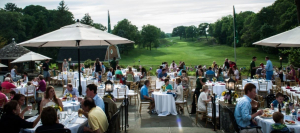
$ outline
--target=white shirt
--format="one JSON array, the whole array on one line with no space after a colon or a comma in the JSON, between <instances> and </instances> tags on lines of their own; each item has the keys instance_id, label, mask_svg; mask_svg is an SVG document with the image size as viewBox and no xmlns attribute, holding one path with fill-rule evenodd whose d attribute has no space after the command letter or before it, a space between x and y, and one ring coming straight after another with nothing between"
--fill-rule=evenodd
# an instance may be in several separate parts
<instances>
[{"instance_id":1,"label":"white shirt","mask_svg":"<svg viewBox=\"0 0 300 133\"><path fill-rule=\"evenodd\" d=\"M184 101L183 96L183 89L182 85L178 85L176 91L177 89L176 95L177 93L177 97L176 102L183 102Z\"/></svg>"},{"instance_id":2,"label":"white shirt","mask_svg":"<svg viewBox=\"0 0 300 133\"><path fill-rule=\"evenodd\" d=\"M28 77L27 75L23 82L26 83L28 82Z\"/></svg>"},{"instance_id":3,"label":"white shirt","mask_svg":"<svg viewBox=\"0 0 300 133\"><path fill-rule=\"evenodd\" d=\"M16 77L15 69L13 68L11 71L11 77Z\"/></svg>"},{"instance_id":4,"label":"white shirt","mask_svg":"<svg viewBox=\"0 0 300 133\"><path fill-rule=\"evenodd\" d=\"M201 111L206 111L205 100L207 100L207 93L203 92L202 91L198 99L198 110Z\"/></svg>"},{"instance_id":5,"label":"white shirt","mask_svg":"<svg viewBox=\"0 0 300 133\"><path fill-rule=\"evenodd\" d=\"M112 74L109 70L109 72L107 72L107 80L112 80Z\"/></svg>"},{"instance_id":6,"label":"white shirt","mask_svg":"<svg viewBox=\"0 0 300 133\"><path fill-rule=\"evenodd\" d=\"M239 79L239 71L237 70L235 70L234 73L237 80Z\"/></svg>"}]
</instances>

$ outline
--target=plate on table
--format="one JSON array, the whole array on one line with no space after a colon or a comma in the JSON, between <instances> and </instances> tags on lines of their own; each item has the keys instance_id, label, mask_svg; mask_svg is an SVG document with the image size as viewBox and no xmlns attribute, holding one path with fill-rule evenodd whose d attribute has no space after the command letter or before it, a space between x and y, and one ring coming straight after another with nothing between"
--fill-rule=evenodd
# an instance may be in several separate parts
<instances>
[{"instance_id":1,"label":"plate on table","mask_svg":"<svg viewBox=\"0 0 300 133\"><path fill-rule=\"evenodd\" d=\"M289 120L285 120L285 124L288 125L296 125L296 122L294 121Z\"/></svg>"},{"instance_id":2,"label":"plate on table","mask_svg":"<svg viewBox=\"0 0 300 133\"><path fill-rule=\"evenodd\" d=\"M290 91L296 92L298 90L295 90L291 89Z\"/></svg>"},{"instance_id":3,"label":"plate on table","mask_svg":"<svg viewBox=\"0 0 300 133\"><path fill-rule=\"evenodd\" d=\"M260 116L261 118L268 119L272 119L273 117L273 115L269 113L262 113L264 114Z\"/></svg>"}]
</instances>

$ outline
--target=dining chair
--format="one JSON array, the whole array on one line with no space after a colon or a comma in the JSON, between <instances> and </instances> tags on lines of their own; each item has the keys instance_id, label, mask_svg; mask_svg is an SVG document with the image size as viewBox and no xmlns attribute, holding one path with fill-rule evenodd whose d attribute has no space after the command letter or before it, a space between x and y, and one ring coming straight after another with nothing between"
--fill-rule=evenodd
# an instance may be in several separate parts
<instances>
[{"instance_id":1,"label":"dining chair","mask_svg":"<svg viewBox=\"0 0 300 133\"><path fill-rule=\"evenodd\" d=\"M139 110L140 115L141 113L142 105L145 104L149 106L150 104L151 103L147 101L143 101L142 103L140 95L140 90L138 94Z\"/></svg>"},{"instance_id":2,"label":"dining chair","mask_svg":"<svg viewBox=\"0 0 300 133\"><path fill-rule=\"evenodd\" d=\"M126 85L131 85L131 83L133 83L134 82L134 78L132 74L127 74ZM129 88L130 90L131 88ZM130 86L130 87L132 87Z\"/></svg>"},{"instance_id":3,"label":"dining chair","mask_svg":"<svg viewBox=\"0 0 300 133\"><path fill-rule=\"evenodd\" d=\"M137 92L138 88L136 84L133 82L132 82L130 86L131 86L131 91L128 92L129 102L130 100L130 106L131 104L131 98L134 97L135 101L135 106L136 104L136 99L138 98L137 94L138 96ZM132 91L133 89L133 93Z\"/></svg>"},{"instance_id":4,"label":"dining chair","mask_svg":"<svg viewBox=\"0 0 300 133\"><path fill-rule=\"evenodd\" d=\"M295 81L291 81L290 84L290 86L297 86L297 82Z\"/></svg>"},{"instance_id":5,"label":"dining chair","mask_svg":"<svg viewBox=\"0 0 300 133\"><path fill-rule=\"evenodd\" d=\"M193 81L190 81L191 94L191 98L193 101L193 95L195 91L195 86Z\"/></svg>"},{"instance_id":6,"label":"dining chair","mask_svg":"<svg viewBox=\"0 0 300 133\"><path fill-rule=\"evenodd\" d=\"M102 88L98 87L97 89L97 93L99 97L103 98L105 95L105 88Z\"/></svg>"},{"instance_id":7,"label":"dining chair","mask_svg":"<svg viewBox=\"0 0 300 133\"><path fill-rule=\"evenodd\" d=\"M263 97L264 96L258 95L256 95L261 108L264 108L265 106L265 101Z\"/></svg>"},{"instance_id":8,"label":"dining chair","mask_svg":"<svg viewBox=\"0 0 300 133\"><path fill-rule=\"evenodd\" d=\"M115 97L117 101L118 100L124 100L125 99L124 95L126 94L126 88L124 87L121 87L117 88L117 96Z\"/></svg>"},{"instance_id":9,"label":"dining chair","mask_svg":"<svg viewBox=\"0 0 300 133\"><path fill-rule=\"evenodd\" d=\"M183 109L183 115L184 113L184 106L186 106L187 110L188 111L189 111L187 103L187 94L183 94L184 96L183 97L183 101L175 101L176 107L178 111L179 106L182 105Z\"/></svg>"},{"instance_id":10,"label":"dining chair","mask_svg":"<svg viewBox=\"0 0 300 133\"><path fill-rule=\"evenodd\" d=\"M216 75L212 74L207 74L205 75L206 79L209 79L207 80L212 81L212 78Z\"/></svg>"},{"instance_id":11,"label":"dining chair","mask_svg":"<svg viewBox=\"0 0 300 133\"><path fill-rule=\"evenodd\" d=\"M207 127L207 123L210 122L212 123L212 108L213 104L211 102L207 104L206 107L206 111L207 111L206 116L207 118L206 117L206 122L205 127ZM219 121L219 113L216 113L216 122L218 122L213 126L217 127L217 124Z\"/></svg>"},{"instance_id":12,"label":"dining chair","mask_svg":"<svg viewBox=\"0 0 300 133\"><path fill-rule=\"evenodd\" d=\"M201 120L204 120L202 119L206 118L207 111L207 103L205 103L206 109L205 111L202 111L198 110L198 103L197 105L198 101L197 99L196 101L197 98L195 94L195 98L196 110L196 114L195 121L197 125L198 115L198 114L202 114L202 116Z\"/></svg>"},{"instance_id":13,"label":"dining chair","mask_svg":"<svg viewBox=\"0 0 300 133\"><path fill-rule=\"evenodd\" d=\"M29 103L31 99L33 99L33 103L34 103L32 108L34 109L35 107L36 102L35 99L36 90L35 86L31 85L26 87L26 92L25 97L27 101L27 106L28 104Z\"/></svg>"},{"instance_id":14,"label":"dining chair","mask_svg":"<svg viewBox=\"0 0 300 133\"><path fill-rule=\"evenodd\" d=\"M259 82L258 85L259 86L258 93L259 94L265 97L266 96L268 95L268 87L267 89L268 85L268 82Z\"/></svg>"}]
</instances>

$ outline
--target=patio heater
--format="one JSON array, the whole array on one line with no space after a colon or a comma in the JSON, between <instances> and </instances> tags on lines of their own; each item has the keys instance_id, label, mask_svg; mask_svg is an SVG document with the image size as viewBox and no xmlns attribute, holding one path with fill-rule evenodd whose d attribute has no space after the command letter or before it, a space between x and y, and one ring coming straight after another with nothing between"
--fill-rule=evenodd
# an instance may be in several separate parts
<instances>
[{"instance_id":1,"label":"patio heater","mask_svg":"<svg viewBox=\"0 0 300 133\"><path fill-rule=\"evenodd\" d=\"M280 64L282 70L282 58L283 57L279 56Z\"/></svg>"},{"instance_id":2,"label":"patio heater","mask_svg":"<svg viewBox=\"0 0 300 133\"><path fill-rule=\"evenodd\" d=\"M232 94L232 90L235 90L235 82L236 84L235 80L231 79L233 78L227 78L229 79L225 79L225 81L226 85L225 85L227 90L229 90L230 99L229 100L228 98L228 103L231 104L232 104L232 100L231 99L232 99L231 94Z\"/></svg>"},{"instance_id":3,"label":"patio heater","mask_svg":"<svg viewBox=\"0 0 300 133\"><path fill-rule=\"evenodd\" d=\"M112 93L114 89L113 86L113 82L112 82L109 80L105 82L105 93L108 92L108 93L112 98L113 100L113 95L110 94Z\"/></svg>"},{"instance_id":4,"label":"patio heater","mask_svg":"<svg viewBox=\"0 0 300 133\"><path fill-rule=\"evenodd\" d=\"M70 69L71 64L70 66L71 63L71 58L68 59L69 63L69 68L68 72Z\"/></svg>"}]
</instances>

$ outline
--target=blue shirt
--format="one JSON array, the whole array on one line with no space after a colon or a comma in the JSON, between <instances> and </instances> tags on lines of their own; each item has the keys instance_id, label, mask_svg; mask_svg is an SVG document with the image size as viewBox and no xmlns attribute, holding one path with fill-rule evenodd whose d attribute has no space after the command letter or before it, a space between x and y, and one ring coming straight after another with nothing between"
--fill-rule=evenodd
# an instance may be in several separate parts
<instances>
[{"instance_id":1,"label":"blue shirt","mask_svg":"<svg viewBox=\"0 0 300 133\"><path fill-rule=\"evenodd\" d=\"M173 90L173 89L172 85L168 84L166 87L166 89L168 89Z\"/></svg>"},{"instance_id":2,"label":"blue shirt","mask_svg":"<svg viewBox=\"0 0 300 133\"><path fill-rule=\"evenodd\" d=\"M269 60L268 59L265 69L267 71L273 71L273 66L271 61Z\"/></svg>"},{"instance_id":3,"label":"blue shirt","mask_svg":"<svg viewBox=\"0 0 300 133\"><path fill-rule=\"evenodd\" d=\"M177 75L178 76L182 76L182 70L184 69L181 69Z\"/></svg>"},{"instance_id":4,"label":"blue shirt","mask_svg":"<svg viewBox=\"0 0 300 133\"><path fill-rule=\"evenodd\" d=\"M250 126L251 123L250 123L252 111L251 100L247 95L243 95L245 96L239 100L237 104L235 109L234 116L238 125L243 128L248 127L246 126Z\"/></svg>"},{"instance_id":5,"label":"blue shirt","mask_svg":"<svg viewBox=\"0 0 300 133\"><path fill-rule=\"evenodd\" d=\"M103 99L96 94L93 99L95 102L96 106L100 107L105 113L105 105Z\"/></svg>"},{"instance_id":6,"label":"blue shirt","mask_svg":"<svg viewBox=\"0 0 300 133\"><path fill-rule=\"evenodd\" d=\"M211 70L207 70L209 71L206 71L206 76L207 74L211 75L215 75L215 72Z\"/></svg>"},{"instance_id":7,"label":"blue shirt","mask_svg":"<svg viewBox=\"0 0 300 133\"><path fill-rule=\"evenodd\" d=\"M163 75L162 71L160 74L159 72L158 78L167 77L167 73L164 73Z\"/></svg>"},{"instance_id":8,"label":"blue shirt","mask_svg":"<svg viewBox=\"0 0 300 133\"><path fill-rule=\"evenodd\" d=\"M69 94L76 95L78 98L79 94L79 93L77 89L76 88L72 88L72 91L70 91L67 89L65 90L64 95L66 95L66 93L71 93Z\"/></svg>"},{"instance_id":9,"label":"blue shirt","mask_svg":"<svg viewBox=\"0 0 300 133\"><path fill-rule=\"evenodd\" d=\"M149 97L148 90L147 86L145 84L141 89L141 93L140 91L141 95L141 100L144 100L144 96L145 96Z\"/></svg>"},{"instance_id":10,"label":"blue shirt","mask_svg":"<svg viewBox=\"0 0 300 133\"><path fill-rule=\"evenodd\" d=\"M162 69L158 69L157 72L159 75L162 71Z\"/></svg>"},{"instance_id":11,"label":"blue shirt","mask_svg":"<svg viewBox=\"0 0 300 133\"><path fill-rule=\"evenodd\" d=\"M276 108L277 108L279 102L276 100L275 100L271 103L273 103L273 107ZM281 102L281 109L284 105L283 102L282 104Z\"/></svg>"}]
</instances>

